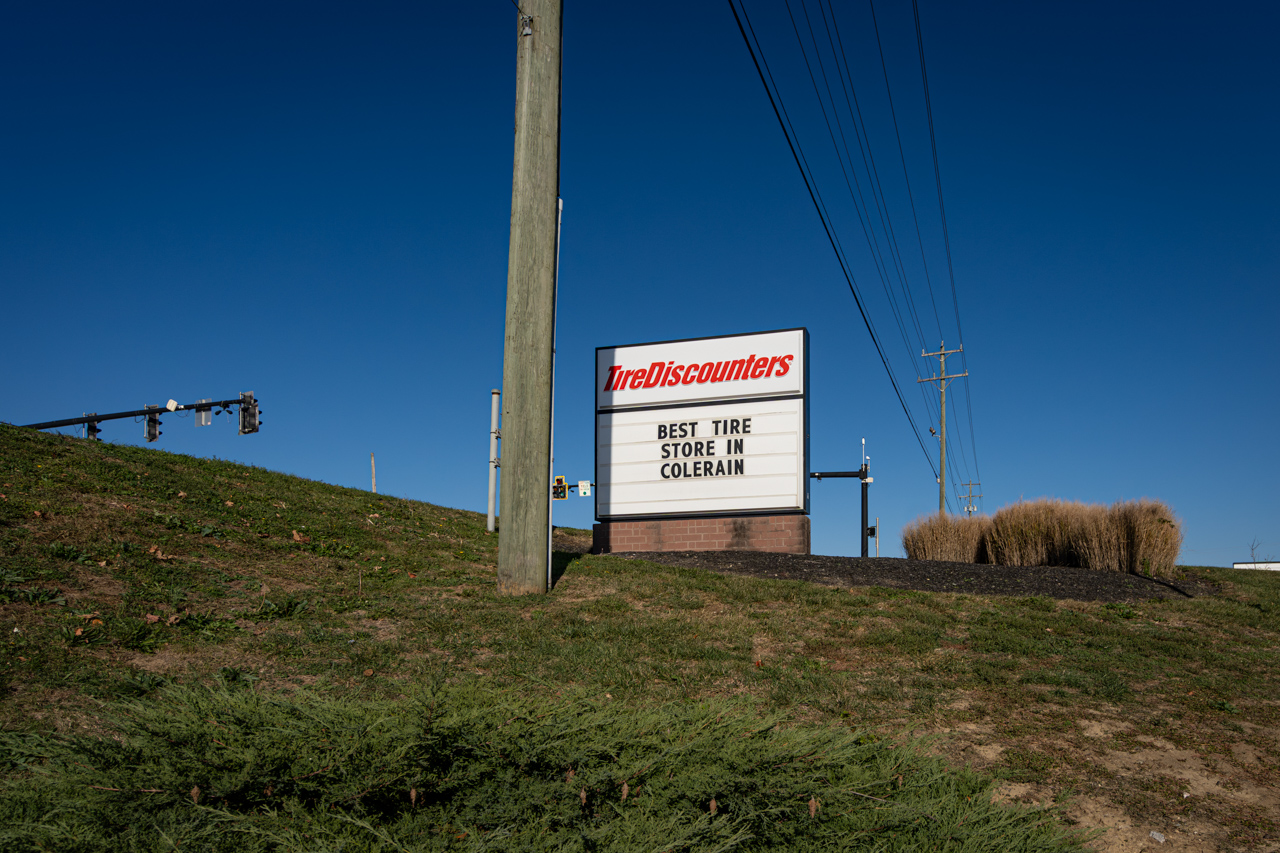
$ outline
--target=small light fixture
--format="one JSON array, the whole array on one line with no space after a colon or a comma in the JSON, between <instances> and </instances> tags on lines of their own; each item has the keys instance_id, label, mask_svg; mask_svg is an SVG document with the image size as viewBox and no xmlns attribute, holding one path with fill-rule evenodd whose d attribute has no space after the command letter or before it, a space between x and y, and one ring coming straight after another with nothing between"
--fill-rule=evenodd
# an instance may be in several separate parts
<instances>
[{"instance_id":1,"label":"small light fixture","mask_svg":"<svg viewBox=\"0 0 1280 853\"><path fill-rule=\"evenodd\" d=\"M521 36L528 36L532 35L532 23L533 17L529 15L521 15Z\"/></svg>"}]
</instances>

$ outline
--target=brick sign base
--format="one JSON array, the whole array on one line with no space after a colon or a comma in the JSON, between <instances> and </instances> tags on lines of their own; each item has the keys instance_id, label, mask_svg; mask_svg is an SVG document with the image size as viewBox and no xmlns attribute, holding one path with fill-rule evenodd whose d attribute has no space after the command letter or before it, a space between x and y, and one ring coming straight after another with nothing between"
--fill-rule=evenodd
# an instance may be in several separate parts
<instances>
[{"instance_id":1,"label":"brick sign base","mask_svg":"<svg viewBox=\"0 0 1280 853\"><path fill-rule=\"evenodd\" d=\"M594 524L592 553L650 551L703 551L746 550L810 555L810 527L808 515L802 514L787 515L712 517L607 522Z\"/></svg>"}]
</instances>

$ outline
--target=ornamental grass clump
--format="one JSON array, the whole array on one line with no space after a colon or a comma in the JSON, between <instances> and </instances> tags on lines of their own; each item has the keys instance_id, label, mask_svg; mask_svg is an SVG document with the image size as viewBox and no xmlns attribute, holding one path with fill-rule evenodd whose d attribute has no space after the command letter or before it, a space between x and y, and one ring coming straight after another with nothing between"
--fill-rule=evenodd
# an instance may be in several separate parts
<instances>
[{"instance_id":1,"label":"ornamental grass clump","mask_svg":"<svg viewBox=\"0 0 1280 853\"><path fill-rule=\"evenodd\" d=\"M918 519L903 529L903 547L909 559L952 560L1012 566L1063 566L1173 578L1182 541L1182 530L1171 509L1162 502L1148 499L1118 502L1109 506L1049 499L1016 503L998 510L993 516L957 517L940 513Z\"/></svg>"},{"instance_id":2,"label":"ornamental grass clump","mask_svg":"<svg viewBox=\"0 0 1280 853\"><path fill-rule=\"evenodd\" d=\"M966 768L953 771L918 747L840 726L784 725L780 718L762 719L740 702L721 701L634 707L600 699L532 699L464 684L399 702L339 700L312 696L274 697L249 690L165 688L154 698L121 705L116 736L51 738L0 732L0 768L8 778L0 795L0 849L79 851L364 851L827 851L832 850L1083 851L1083 837L1064 828L1055 809L995 802L995 782Z\"/></svg>"},{"instance_id":3,"label":"ornamental grass clump","mask_svg":"<svg viewBox=\"0 0 1280 853\"><path fill-rule=\"evenodd\" d=\"M984 515L964 517L954 517L940 513L920 518L905 527L902 534L905 552L913 559L974 563L987 563L985 548L987 536L991 526L991 518Z\"/></svg>"}]
</instances>

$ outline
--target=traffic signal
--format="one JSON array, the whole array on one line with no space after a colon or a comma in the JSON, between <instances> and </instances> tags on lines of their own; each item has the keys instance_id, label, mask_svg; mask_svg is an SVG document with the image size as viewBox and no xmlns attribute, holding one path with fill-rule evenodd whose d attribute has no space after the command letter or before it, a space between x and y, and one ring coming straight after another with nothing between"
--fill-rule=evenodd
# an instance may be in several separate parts
<instances>
[{"instance_id":1,"label":"traffic signal","mask_svg":"<svg viewBox=\"0 0 1280 853\"><path fill-rule=\"evenodd\" d=\"M242 392L240 396L239 417L239 434L241 435L258 432L260 426L258 405L252 392Z\"/></svg>"},{"instance_id":2,"label":"traffic signal","mask_svg":"<svg viewBox=\"0 0 1280 853\"><path fill-rule=\"evenodd\" d=\"M146 442L155 442L162 433L159 428L162 424L159 418L159 411L160 407L156 405L147 405L143 408L157 410L156 412L146 414L145 419L144 434Z\"/></svg>"},{"instance_id":3,"label":"traffic signal","mask_svg":"<svg viewBox=\"0 0 1280 853\"><path fill-rule=\"evenodd\" d=\"M555 476L553 481L552 490L552 500L566 500L568 496L568 488L565 476Z\"/></svg>"}]
</instances>

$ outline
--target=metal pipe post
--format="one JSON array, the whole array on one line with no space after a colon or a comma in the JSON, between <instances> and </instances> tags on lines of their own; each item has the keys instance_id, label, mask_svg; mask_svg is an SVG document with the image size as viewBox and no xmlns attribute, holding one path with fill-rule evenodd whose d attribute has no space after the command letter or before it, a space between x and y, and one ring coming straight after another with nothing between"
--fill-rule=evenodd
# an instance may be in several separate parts
<instances>
[{"instance_id":1,"label":"metal pipe post","mask_svg":"<svg viewBox=\"0 0 1280 853\"><path fill-rule=\"evenodd\" d=\"M495 519L497 488L497 476L499 464L498 451L498 443L500 436L499 427L500 389L491 389L491 422L489 452L489 467L487 521L487 531L491 533L496 530Z\"/></svg>"},{"instance_id":2,"label":"metal pipe post","mask_svg":"<svg viewBox=\"0 0 1280 853\"><path fill-rule=\"evenodd\" d=\"M861 481L861 494L862 498L861 509L861 522L862 526L861 545L861 557L865 558L869 556L869 540L868 536L869 528L868 503L869 491L869 479L864 475Z\"/></svg>"}]
</instances>

